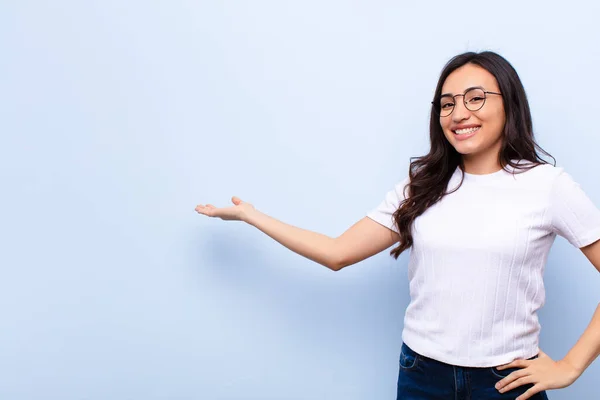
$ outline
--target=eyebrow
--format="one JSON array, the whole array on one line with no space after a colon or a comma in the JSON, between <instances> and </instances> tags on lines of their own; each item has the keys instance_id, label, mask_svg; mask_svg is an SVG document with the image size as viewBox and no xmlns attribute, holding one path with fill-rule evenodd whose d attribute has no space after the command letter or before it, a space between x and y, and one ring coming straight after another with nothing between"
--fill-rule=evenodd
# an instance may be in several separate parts
<instances>
[{"instance_id":1,"label":"eyebrow","mask_svg":"<svg viewBox=\"0 0 600 400\"><path fill-rule=\"evenodd\" d=\"M481 86L473 86L464 90L462 94L463 94L468 91L475 88L480 89L485 91L485 89ZM454 95L451 93L443 93L445 94L441 94L440 97L448 96L452 97Z\"/></svg>"}]
</instances>

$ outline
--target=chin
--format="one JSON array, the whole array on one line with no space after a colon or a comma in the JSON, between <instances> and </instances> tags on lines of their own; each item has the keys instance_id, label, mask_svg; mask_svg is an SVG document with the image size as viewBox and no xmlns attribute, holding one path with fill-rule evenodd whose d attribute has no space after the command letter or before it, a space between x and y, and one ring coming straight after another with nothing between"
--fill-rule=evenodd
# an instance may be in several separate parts
<instances>
[{"instance_id":1,"label":"chin","mask_svg":"<svg viewBox=\"0 0 600 400\"><path fill-rule=\"evenodd\" d=\"M455 149L459 154L464 155L472 155L478 153L478 149L466 149L458 147L455 147Z\"/></svg>"}]
</instances>

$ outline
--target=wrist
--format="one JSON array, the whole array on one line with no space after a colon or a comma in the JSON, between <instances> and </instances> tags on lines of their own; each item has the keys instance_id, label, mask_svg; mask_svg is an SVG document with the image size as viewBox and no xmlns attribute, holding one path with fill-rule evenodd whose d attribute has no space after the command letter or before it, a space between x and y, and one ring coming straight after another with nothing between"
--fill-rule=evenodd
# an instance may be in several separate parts
<instances>
[{"instance_id":1,"label":"wrist","mask_svg":"<svg viewBox=\"0 0 600 400\"><path fill-rule=\"evenodd\" d=\"M576 379L583 373L585 368L582 368L578 363L566 356L560 362L568 366L572 371L574 375L575 380Z\"/></svg>"},{"instance_id":2,"label":"wrist","mask_svg":"<svg viewBox=\"0 0 600 400\"><path fill-rule=\"evenodd\" d=\"M251 225L254 225L254 221L256 217L259 213L259 211L254 208L251 208L251 209L244 211L240 217L241 221L245 222Z\"/></svg>"}]
</instances>

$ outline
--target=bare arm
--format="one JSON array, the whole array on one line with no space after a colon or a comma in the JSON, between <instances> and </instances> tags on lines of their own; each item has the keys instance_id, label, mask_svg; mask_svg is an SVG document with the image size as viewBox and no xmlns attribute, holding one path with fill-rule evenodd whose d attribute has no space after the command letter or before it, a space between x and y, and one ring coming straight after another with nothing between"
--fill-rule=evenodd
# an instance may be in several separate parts
<instances>
[{"instance_id":1,"label":"bare arm","mask_svg":"<svg viewBox=\"0 0 600 400\"><path fill-rule=\"evenodd\" d=\"M399 240L398 235L394 232L367 217L362 218L341 235L335 238L284 223L257 210L251 205L243 202L235 196L232 200L236 206L227 208L217 208L211 205L204 206L200 205L196 207L196 211L205 215L230 220L242 220L255 227L292 251L335 271L359 262L384 250Z\"/></svg>"},{"instance_id":2,"label":"bare arm","mask_svg":"<svg viewBox=\"0 0 600 400\"><path fill-rule=\"evenodd\" d=\"M572 349L568 353L565 358L569 363L575 367L580 375L600 354L600 303L594 313L590 323L580 338ZM590 261L596 269L600 272L600 239L594 243L580 249Z\"/></svg>"},{"instance_id":3,"label":"bare arm","mask_svg":"<svg viewBox=\"0 0 600 400\"><path fill-rule=\"evenodd\" d=\"M278 242L294 252L336 271L361 261L389 247L397 240L393 235L398 235L366 216L353 225L339 237L334 238L287 224L258 211L254 211L248 215L246 222L254 226Z\"/></svg>"}]
</instances>

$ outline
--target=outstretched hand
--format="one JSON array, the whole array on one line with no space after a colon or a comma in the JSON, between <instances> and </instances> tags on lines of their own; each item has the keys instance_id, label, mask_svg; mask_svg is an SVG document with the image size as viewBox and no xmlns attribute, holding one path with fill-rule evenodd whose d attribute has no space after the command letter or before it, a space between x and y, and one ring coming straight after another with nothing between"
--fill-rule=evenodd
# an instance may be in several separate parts
<instances>
[{"instance_id":1,"label":"outstretched hand","mask_svg":"<svg viewBox=\"0 0 600 400\"><path fill-rule=\"evenodd\" d=\"M572 384L580 375L573 366L563 360L556 361L552 360L549 356L540 350L538 358L531 360L516 360L508 364L498 367L499 370L519 367L520 369L511 373L496 384L496 389L503 393L525 384L532 384L534 385L515 400L523 400L528 399L536 393L546 390L563 388Z\"/></svg>"},{"instance_id":2,"label":"outstretched hand","mask_svg":"<svg viewBox=\"0 0 600 400\"><path fill-rule=\"evenodd\" d=\"M252 204L243 202L240 198L235 196L231 199L234 206L219 208L211 204L204 205L200 204L196 206L195 211L201 214L211 217L217 217L223 220L236 220L243 221L250 211L256 210Z\"/></svg>"}]
</instances>

